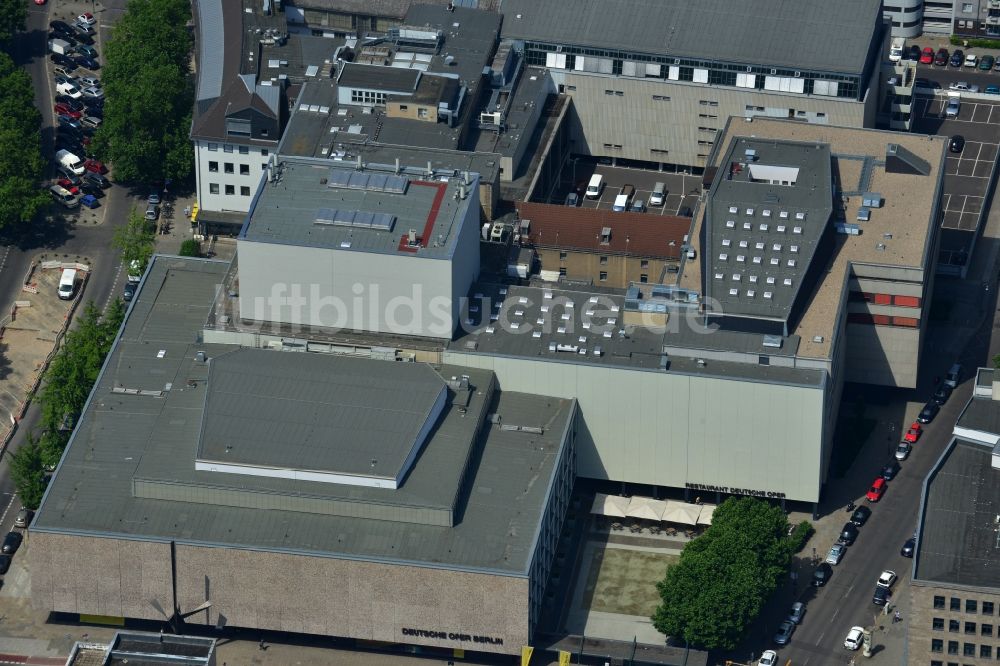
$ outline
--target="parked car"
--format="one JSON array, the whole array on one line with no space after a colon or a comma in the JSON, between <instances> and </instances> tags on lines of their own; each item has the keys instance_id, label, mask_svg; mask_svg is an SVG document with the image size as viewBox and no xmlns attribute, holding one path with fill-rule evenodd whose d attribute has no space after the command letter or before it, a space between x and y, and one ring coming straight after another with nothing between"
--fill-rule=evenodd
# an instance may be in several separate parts
<instances>
[{"instance_id":1,"label":"parked car","mask_svg":"<svg viewBox=\"0 0 1000 666\"><path fill-rule=\"evenodd\" d=\"M97 60L88 56L80 55L74 57L74 61L80 66L92 71L100 70L100 65Z\"/></svg>"},{"instance_id":2,"label":"parked car","mask_svg":"<svg viewBox=\"0 0 1000 666\"><path fill-rule=\"evenodd\" d=\"M85 182L89 181L104 189L111 187L111 182L103 175L92 172L85 172L82 177Z\"/></svg>"},{"instance_id":3,"label":"parked car","mask_svg":"<svg viewBox=\"0 0 1000 666\"><path fill-rule=\"evenodd\" d=\"M73 35L76 40L85 45L93 46L95 42L93 36L93 30L85 30L80 26L74 26L74 31Z\"/></svg>"},{"instance_id":4,"label":"parked car","mask_svg":"<svg viewBox=\"0 0 1000 666\"><path fill-rule=\"evenodd\" d=\"M995 62L995 58L991 55L984 55L980 60L978 67L981 70L986 71L990 71L994 66Z\"/></svg>"},{"instance_id":5,"label":"parked car","mask_svg":"<svg viewBox=\"0 0 1000 666\"><path fill-rule=\"evenodd\" d=\"M123 295L123 299L125 303L129 302L133 299L137 289L138 283L130 281L126 281L124 288Z\"/></svg>"},{"instance_id":6,"label":"parked car","mask_svg":"<svg viewBox=\"0 0 1000 666\"><path fill-rule=\"evenodd\" d=\"M904 435L904 441L914 444L917 442L922 434L922 428L919 422L913 422Z\"/></svg>"},{"instance_id":7,"label":"parked car","mask_svg":"<svg viewBox=\"0 0 1000 666\"><path fill-rule=\"evenodd\" d=\"M5 574L8 572L10 565L12 561L12 556L8 554L0 554L0 574Z\"/></svg>"},{"instance_id":8,"label":"parked car","mask_svg":"<svg viewBox=\"0 0 1000 666\"><path fill-rule=\"evenodd\" d=\"M20 532L11 531L7 534L2 543L2 547L0 547L0 552L13 555L17 551L21 544L23 537Z\"/></svg>"},{"instance_id":9,"label":"parked car","mask_svg":"<svg viewBox=\"0 0 1000 666\"><path fill-rule=\"evenodd\" d=\"M765 650L757 663L757 666L777 666L778 662L778 654L773 650Z\"/></svg>"},{"instance_id":10,"label":"parked car","mask_svg":"<svg viewBox=\"0 0 1000 666\"><path fill-rule=\"evenodd\" d=\"M148 195L147 199L147 203L151 205L159 205L161 202L161 196L159 190L154 190Z\"/></svg>"},{"instance_id":11,"label":"parked car","mask_svg":"<svg viewBox=\"0 0 1000 666\"><path fill-rule=\"evenodd\" d=\"M979 58L974 54L969 53L965 56L963 64L966 67L974 68L978 67L979 62Z\"/></svg>"},{"instance_id":12,"label":"parked car","mask_svg":"<svg viewBox=\"0 0 1000 666\"><path fill-rule=\"evenodd\" d=\"M820 587L824 586L831 579L833 568L826 562L819 564L813 574L811 584L815 587Z\"/></svg>"},{"instance_id":13,"label":"parked car","mask_svg":"<svg viewBox=\"0 0 1000 666\"><path fill-rule=\"evenodd\" d=\"M70 117L71 116L57 115L57 124L61 127L68 127L78 131L82 127L77 119Z\"/></svg>"},{"instance_id":14,"label":"parked car","mask_svg":"<svg viewBox=\"0 0 1000 666\"><path fill-rule=\"evenodd\" d=\"M890 590L888 587L876 586L872 600L873 604L883 606L889 601L892 595Z\"/></svg>"},{"instance_id":15,"label":"parked car","mask_svg":"<svg viewBox=\"0 0 1000 666\"><path fill-rule=\"evenodd\" d=\"M932 421L940 410L940 406L936 403L932 401L926 404L917 417L917 421L922 424L927 424Z\"/></svg>"},{"instance_id":16,"label":"parked car","mask_svg":"<svg viewBox=\"0 0 1000 666\"><path fill-rule=\"evenodd\" d=\"M81 193L93 196L99 199L104 196L104 192L100 187L93 183L88 181L81 181L80 188Z\"/></svg>"},{"instance_id":17,"label":"parked car","mask_svg":"<svg viewBox=\"0 0 1000 666\"><path fill-rule=\"evenodd\" d=\"M82 117L82 113L69 107L67 104L57 103L54 106L54 110L55 114L60 115L67 116L74 119L79 119Z\"/></svg>"},{"instance_id":18,"label":"parked car","mask_svg":"<svg viewBox=\"0 0 1000 666\"><path fill-rule=\"evenodd\" d=\"M912 445L906 442L901 442L897 447L894 455L897 461L904 461L908 456L912 450Z\"/></svg>"},{"instance_id":19,"label":"parked car","mask_svg":"<svg viewBox=\"0 0 1000 666\"><path fill-rule=\"evenodd\" d=\"M916 542L916 537L909 537L903 545L901 549L900 553L903 557L912 558L914 554Z\"/></svg>"},{"instance_id":20,"label":"parked car","mask_svg":"<svg viewBox=\"0 0 1000 666\"><path fill-rule=\"evenodd\" d=\"M960 67L963 65L965 57L964 52L960 49L956 49L952 54L949 60L949 65L953 67Z\"/></svg>"},{"instance_id":21,"label":"parked car","mask_svg":"<svg viewBox=\"0 0 1000 666\"><path fill-rule=\"evenodd\" d=\"M88 115L83 117L80 119L81 125L85 128L94 129L98 129L101 125L102 119L97 117Z\"/></svg>"},{"instance_id":22,"label":"parked car","mask_svg":"<svg viewBox=\"0 0 1000 666\"><path fill-rule=\"evenodd\" d=\"M949 90L961 92L970 92L975 93L979 92L979 87L977 85L962 81L952 82L949 86Z\"/></svg>"},{"instance_id":23,"label":"parked car","mask_svg":"<svg viewBox=\"0 0 1000 666\"><path fill-rule=\"evenodd\" d=\"M56 163L55 168L56 168L56 172L60 178L66 178L74 182L78 185L82 184L82 182L69 166L60 163Z\"/></svg>"},{"instance_id":24,"label":"parked car","mask_svg":"<svg viewBox=\"0 0 1000 666\"><path fill-rule=\"evenodd\" d=\"M901 468L899 464L894 460L882 466L881 477L887 481L891 481L899 472Z\"/></svg>"},{"instance_id":25,"label":"parked car","mask_svg":"<svg viewBox=\"0 0 1000 666\"><path fill-rule=\"evenodd\" d=\"M942 384L933 395L933 401L939 405L944 405L949 398L953 390L954 389L950 386Z\"/></svg>"},{"instance_id":26,"label":"parked car","mask_svg":"<svg viewBox=\"0 0 1000 666\"><path fill-rule=\"evenodd\" d=\"M79 203L82 205L92 209L97 208L100 204L97 198L92 195L87 194L80 197Z\"/></svg>"},{"instance_id":27,"label":"parked car","mask_svg":"<svg viewBox=\"0 0 1000 666\"><path fill-rule=\"evenodd\" d=\"M863 642L863 628L859 626L854 626L849 631L845 639L844 644L845 648L854 651L859 649Z\"/></svg>"},{"instance_id":28,"label":"parked car","mask_svg":"<svg viewBox=\"0 0 1000 666\"><path fill-rule=\"evenodd\" d=\"M85 45L79 45L74 49L77 54L86 56L92 58L96 60L99 56L98 51L93 46Z\"/></svg>"},{"instance_id":29,"label":"parked car","mask_svg":"<svg viewBox=\"0 0 1000 666\"><path fill-rule=\"evenodd\" d=\"M68 107L77 111L82 111L86 108L82 101L62 95L57 95L54 99L54 103L64 104L68 106Z\"/></svg>"},{"instance_id":30,"label":"parked car","mask_svg":"<svg viewBox=\"0 0 1000 666\"><path fill-rule=\"evenodd\" d=\"M879 477L873 481L869 490L866 494L866 500L869 502L878 502L882 497L886 489L887 485L884 479Z\"/></svg>"},{"instance_id":31,"label":"parked car","mask_svg":"<svg viewBox=\"0 0 1000 666\"><path fill-rule=\"evenodd\" d=\"M15 527L26 528L30 523L35 512L26 508L21 508L17 515L14 523Z\"/></svg>"},{"instance_id":32,"label":"parked car","mask_svg":"<svg viewBox=\"0 0 1000 666\"><path fill-rule=\"evenodd\" d=\"M158 219L160 211L159 206L154 204L149 204L145 212L144 217L147 221L155 221Z\"/></svg>"},{"instance_id":33,"label":"parked car","mask_svg":"<svg viewBox=\"0 0 1000 666\"><path fill-rule=\"evenodd\" d=\"M84 168L89 171L101 174L105 174L108 170L105 165L101 162L97 160L93 159L87 159L84 163Z\"/></svg>"},{"instance_id":34,"label":"parked car","mask_svg":"<svg viewBox=\"0 0 1000 666\"><path fill-rule=\"evenodd\" d=\"M81 93L82 93L84 97L95 98L103 98L104 94L103 90L101 88L94 86L88 86L81 89Z\"/></svg>"},{"instance_id":35,"label":"parked car","mask_svg":"<svg viewBox=\"0 0 1000 666\"><path fill-rule=\"evenodd\" d=\"M949 53L948 49L941 47L943 48L939 48L934 58L934 64L937 66L944 66L948 64L949 58Z\"/></svg>"},{"instance_id":36,"label":"parked car","mask_svg":"<svg viewBox=\"0 0 1000 666\"><path fill-rule=\"evenodd\" d=\"M73 183L70 179L62 178L58 180L56 184L70 192L71 194L75 195L79 194L78 185Z\"/></svg>"},{"instance_id":37,"label":"parked car","mask_svg":"<svg viewBox=\"0 0 1000 666\"><path fill-rule=\"evenodd\" d=\"M960 101L957 97L953 97L948 100L945 110L946 117L953 118L957 118L959 114L960 108Z\"/></svg>"},{"instance_id":38,"label":"parked car","mask_svg":"<svg viewBox=\"0 0 1000 666\"><path fill-rule=\"evenodd\" d=\"M571 192L567 194L565 201L565 206L575 207L579 205L579 196L575 192Z\"/></svg>"},{"instance_id":39,"label":"parked car","mask_svg":"<svg viewBox=\"0 0 1000 666\"><path fill-rule=\"evenodd\" d=\"M96 19L91 12L86 12L77 17L76 22L82 25L92 26L96 23Z\"/></svg>"},{"instance_id":40,"label":"parked car","mask_svg":"<svg viewBox=\"0 0 1000 666\"><path fill-rule=\"evenodd\" d=\"M66 95L72 98L80 98L83 96L80 90L71 82L65 79L64 81L57 83L56 90L57 94Z\"/></svg>"},{"instance_id":41,"label":"parked car","mask_svg":"<svg viewBox=\"0 0 1000 666\"><path fill-rule=\"evenodd\" d=\"M888 570L884 570L877 580L876 586L879 587L891 588L897 579L897 575L894 571Z\"/></svg>"},{"instance_id":42,"label":"parked car","mask_svg":"<svg viewBox=\"0 0 1000 666\"><path fill-rule=\"evenodd\" d=\"M774 642L778 645L786 645L788 644L796 626L793 622L786 620L780 624L778 629L773 638Z\"/></svg>"},{"instance_id":43,"label":"parked car","mask_svg":"<svg viewBox=\"0 0 1000 666\"><path fill-rule=\"evenodd\" d=\"M984 93L987 94L1000 95L1000 86L994 85L989 85L984 89Z\"/></svg>"},{"instance_id":44,"label":"parked car","mask_svg":"<svg viewBox=\"0 0 1000 666\"><path fill-rule=\"evenodd\" d=\"M848 546L852 545L855 541L859 534L858 528L852 522L847 522L843 527L840 534L839 541L841 543Z\"/></svg>"},{"instance_id":45,"label":"parked car","mask_svg":"<svg viewBox=\"0 0 1000 666\"><path fill-rule=\"evenodd\" d=\"M824 561L829 565L836 565L840 562L847 550L847 546L838 543L833 545L830 549Z\"/></svg>"},{"instance_id":46,"label":"parked car","mask_svg":"<svg viewBox=\"0 0 1000 666\"><path fill-rule=\"evenodd\" d=\"M794 602L792 605L788 615L787 620L797 625L801 624L805 611L805 604L802 602Z\"/></svg>"},{"instance_id":47,"label":"parked car","mask_svg":"<svg viewBox=\"0 0 1000 666\"><path fill-rule=\"evenodd\" d=\"M934 50L930 47L925 47L922 52L918 51L919 55L918 57L921 64L931 64L934 59ZM918 47L911 47L911 54L913 49L914 48L920 48Z\"/></svg>"},{"instance_id":48,"label":"parked car","mask_svg":"<svg viewBox=\"0 0 1000 666\"><path fill-rule=\"evenodd\" d=\"M49 23L49 29L55 31L60 32L64 32L72 34L72 30L69 24L65 22L58 20L54 20Z\"/></svg>"},{"instance_id":49,"label":"parked car","mask_svg":"<svg viewBox=\"0 0 1000 666\"><path fill-rule=\"evenodd\" d=\"M58 53L50 53L49 57L51 62L55 65L64 68L69 71L73 71L77 69L77 65L71 57Z\"/></svg>"},{"instance_id":50,"label":"parked car","mask_svg":"<svg viewBox=\"0 0 1000 666\"><path fill-rule=\"evenodd\" d=\"M851 517L851 522L858 527L863 526L872 513L870 508L862 505L856 508Z\"/></svg>"}]
</instances>

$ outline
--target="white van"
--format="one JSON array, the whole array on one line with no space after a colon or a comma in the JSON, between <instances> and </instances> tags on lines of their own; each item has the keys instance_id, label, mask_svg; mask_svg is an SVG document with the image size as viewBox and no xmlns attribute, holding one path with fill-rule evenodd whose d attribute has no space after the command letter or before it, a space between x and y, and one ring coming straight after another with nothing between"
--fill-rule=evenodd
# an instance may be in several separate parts
<instances>
[{"instance_id":1,"label":"white van","mask_svg":"<svg viewBox=\"0 0 1000 666\"><path fill-rule=\"evenodd\" d=\"M600 196L603 186L603 176L599 174L594 174L591 178L585 193L587 198L597 198Z\"/></svg>"},{"instance_id":2,"label":"white van","mask_svg":"<svg viewBox=\"0 0 1000 666\"><path fill-rule=\"evenodd\" d=\"M652 191L649 198L649 206L662 206L665 201L666 185L662 182L657 182Z\"/></svg>"},{"instance_id":3,"label":"white van","mask_svg":"<svg viewBox=\"0 0 1000 666\"><path fill-rule=\"evenodd\" d=\"M626 194L618 194L615 199L612 210L615 212L623 212L627 210L629 205L629 196Z\"/></svg>"},{"instance_id":4,"label":"white van","mask_svg":"<svg viewBox=\"0 0 1000 666\"><path fill-rule=\"evenodd\" d=\"M75 269L64 269L59 282L58 291L58 295L60 299L67 300L72 299L75 288L77 272Z\"/></svg>"},{"instance_id":5,"label":"white van","mask_svg":"<svg viewBox=\"0 0 1000 666\"><path fill-rule=\"evenodd\" d=\"M891 43L889 55L889 60L892 62L898 62L902 59L905 42L905 38L894 38Z\"/></svg>"},{"instance_id":6,"label":"white van","mask_svg":"<svg viewBox=\"0 0 1000 666\"><path fill-rule=\"evenodd\" d=\"M59 150L56 155L56 158L59 164L73 171L74 174L81 175L85 172L84 162L76 155L66 150Z\"/></svg>"}]
</instances>

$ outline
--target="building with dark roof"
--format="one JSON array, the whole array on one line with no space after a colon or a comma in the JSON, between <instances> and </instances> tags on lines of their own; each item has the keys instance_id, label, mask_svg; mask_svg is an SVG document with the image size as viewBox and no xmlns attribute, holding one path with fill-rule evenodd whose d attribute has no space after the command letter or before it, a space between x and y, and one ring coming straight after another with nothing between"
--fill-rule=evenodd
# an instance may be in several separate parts
<instances>
[{"instance_id":1,"label":"building with dark roof","mask_svg":"<svg viewBox=\"0 0 1000 666\"><path fill-rule=\"evenodd\" d=\"M632 283L660 283L668 270L676 272L679 266L681 253L691 226L691 217L655 216L639 213L563 206L531 202L519 202L517 211L520 219L521 246L533 248L538 261L537 272L544 281L556 282L560 280L588 282L601 286L624 289Z\"/></svg>"},{"instance_id":2,"label":"building with dark roof","mask_svg":"<svg viewBox=\"0 0 1000 666\"><path fill-rule=\"evenodd\" d=\"M186 623L285 631L517 655L532 639L575 474L576 401L502 391L491 372L439 364L403 363L393 352L379 358L344 355L332 347L304 346L294 353L247 344L211 342L204 328L230 269L221 262L158 256L149 268L31 526L32 600L40 610L163 621L199 608Z\"/></svg>"},{"instance_id":3,"label":"building with dark roof","mask_svg":"<svg viewBox=\"0 0 1000 666\"><path fill-rule=\"evenodd\" d=\"M548 68L559 89L574 98L574 152L696 168L705 167L718 131L729 117L789 117L806 122L857 127L874 127L878 99L880 62L889 32L883 21L878 0L855 0L834 4L811 0L792 11L780 0L741 4L720 0L692 4L676 0L657 2L586 0L569 3L558 0L506 0L502 38L523 49L528 64Z\"/></svg>"},{"instance_id":4,"label":"building with dark roof","mask_svg":"<svg viewBox=\"0 0 1000 666\"><path fill-rule=\"evenodd\" d=\"M945 654L962 654L964 662L974 664L993 663L1000 648L995 644L992 621L1000 610L1000 550L997 543L1000 514L1000 372L990 368L980 368L977 373L972 396L955 423L951 442L925 480L916 532L907 649L911 662L934 660ZM979 621L989 628L980 632Z\"/></svg>"},{"instance_id":5,"label":"building with dark roof","mask_svg":"<svg viewBox=\"0 0 1000 666\"><path fill-rule=\"evenodd\" d=\"M297 0L284 6L290 29L320 34L324 37L361 37L368 33L383 33L404 23L408 12L415 4L464 7L496 12L501 0Z\"/></svg>"}]
</instances>

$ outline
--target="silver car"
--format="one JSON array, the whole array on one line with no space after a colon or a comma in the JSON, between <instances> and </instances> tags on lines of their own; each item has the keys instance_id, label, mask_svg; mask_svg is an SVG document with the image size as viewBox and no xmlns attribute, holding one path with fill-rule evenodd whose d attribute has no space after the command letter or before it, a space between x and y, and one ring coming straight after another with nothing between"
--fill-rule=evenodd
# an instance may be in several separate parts
<instances>
[{"instance_id":1,"label":"silver car","mask_svg":"<svg viewBox=\"0 0 1000 666\"><path fill-rule=\"evenodd\" d=\"M826 557L825 562L832 565L838 565L847 550L847 546L840 544L834 544L830 549Z\"/></svg>"},{"instance_id":2,"label":"silver car","mask_svg":"<svg viewBox=\"0 0 1000 666\"><path fill-rule=\"evenodd\" d=\"M957 118L959 114L960 106L960 101L957 97L953 97L948 100L945 112L946 117L951 118Z\"/></svg>"},{"instance_id":3,"label":"silver car","mask_svg":"<svg viewBox=\"0 0 1000 666\"><path fill-rule=\"evenodd\" d=\"M801 624L805 610L805 604L802 602L794 602L792 605L788 615L787 620L797 625Z\"/></svg>"}]
</instances>

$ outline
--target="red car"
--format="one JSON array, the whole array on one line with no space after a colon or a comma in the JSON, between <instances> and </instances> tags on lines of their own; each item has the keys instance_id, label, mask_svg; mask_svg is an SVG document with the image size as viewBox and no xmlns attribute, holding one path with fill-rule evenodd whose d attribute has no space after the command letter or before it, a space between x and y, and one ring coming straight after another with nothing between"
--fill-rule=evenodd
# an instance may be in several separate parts
<instances>
[{"instance_id":1,"label":"red car","mask_svg":"<svg viewBox=\"0 0 1000 666\"><path fill-rule=\"evenodd\" d=\"M925 47L922 52L919 61L922 64L932 64L934 60L935 53L933 49L929 47Z\"/></svg>"},{"instance_id":2,"label":"red car","mask_svg":"<svg viewBox=\"0 0 1000 666\"><path fill-rule=\"evenodd\" d=\"M97 160L93 159L87 159L84 163L84 168L88 171L100 174L106 174L108 170L105 165L101 162Z\"/></svg>"},{"instance_id":3,"label":"red car","mask_svg":"<svg viewBox=\"0 0 1000 666\"><path fill-rule=\"evenodd\" d=\"M917 442L922 433L922 426L918 422L914 422L907 431L904 436L904 440L912 444Z\"/></svg>"},{"instance_id":4,"label":"red car","mask_svg":"<svg viewBox=\"0 0 1000 666\"><path fill-rule=\"evenodd\" d=\"M70 192L75 195L79 194L79 189L71 180L64 178L57 181L57 184Z\"/></svg>"},{"instance_id":5,"label":"red car","mask_svg":"<svg viewBox=\"0 0 1000 666\"><path fill-rule=\"evenodd\" d=\"M74 110L67 105L62 103L58 103L54 105L54 110L56 114L61 115L68 116L74 119L78 119L82 117L82 112Z\"/></svg>"},{"instance_id":6,"label":"red car","mask_svg":"<svg viewBox=\"0 0 1000 666\"><path fill-rule=\"evenodd\" d=\"M875 479L866 495L867 502L878 502L883 495L886 489L886 481L881 476Z\"/></svg>"}]
</instances>

